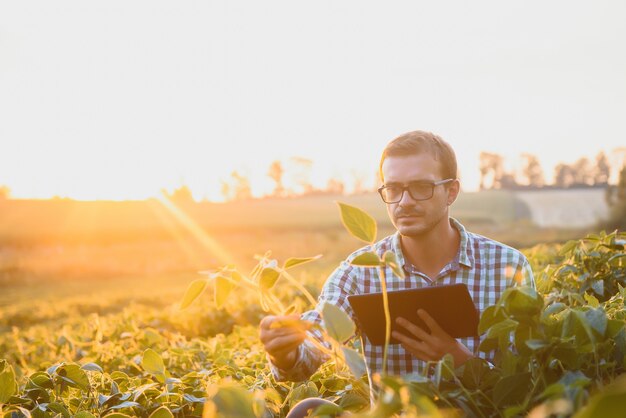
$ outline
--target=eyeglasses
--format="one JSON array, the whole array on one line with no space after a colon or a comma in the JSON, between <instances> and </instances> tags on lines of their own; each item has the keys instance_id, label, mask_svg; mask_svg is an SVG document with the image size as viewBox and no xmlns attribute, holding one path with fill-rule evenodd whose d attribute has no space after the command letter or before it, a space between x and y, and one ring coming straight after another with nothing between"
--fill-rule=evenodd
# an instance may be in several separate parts
<instances>
[{"instance_id":1,"label":"eyeglasses","mask_svg":"<svg viewBox=\"0 0 626 418\"><path fill-rule=\"evenodd\" d=\"M410 182L407 186L399 185L385 185L379 188L378 191L382 199L386 203L397 203L401 201L405 191L407 191L412 199L418 201L428 200L432 198L434 194L434 188L437 186L448 183L454 180L450 178L432 182L424 181Z\"/></svg>"}]
</instances>

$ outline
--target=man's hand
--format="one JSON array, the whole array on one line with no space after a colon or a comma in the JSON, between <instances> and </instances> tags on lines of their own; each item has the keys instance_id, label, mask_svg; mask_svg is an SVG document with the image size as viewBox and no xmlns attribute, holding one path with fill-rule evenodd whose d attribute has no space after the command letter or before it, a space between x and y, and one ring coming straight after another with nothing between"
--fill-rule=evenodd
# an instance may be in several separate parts
<instances>
[{"instance_id":1,"label":"man's hand","mask_svg":"<svg viewBox=\"0 0 626 418\"><path fill-rule=\"evenodd\" d=\"M403 318L397 318L396 323L404 328L408 331L408 336L397 331L392 332L393 337L400 341L403 347L414 356L423 361L439 361L445 354L449 354L453 355L455 367L462 365L473 356L472 352L462 344L445 332L429 314L424 309L420 309L416 312L430 330L430 334L421 328Z\"/></svg>"},{"instance_id":2,"label":"man's hand","mask_svg":"<svg viewBox=\"0 0 626 418\"><path fill-rule=\"evenodd\" d=\"M260 324L260 339L271 360L274 365L283 370L287 370L294 366L297 360L298 347L304 340L306 336L306 322L300 321L298 314L283 316L267 316L263 318Z\"/></svg>"}]
</instances>

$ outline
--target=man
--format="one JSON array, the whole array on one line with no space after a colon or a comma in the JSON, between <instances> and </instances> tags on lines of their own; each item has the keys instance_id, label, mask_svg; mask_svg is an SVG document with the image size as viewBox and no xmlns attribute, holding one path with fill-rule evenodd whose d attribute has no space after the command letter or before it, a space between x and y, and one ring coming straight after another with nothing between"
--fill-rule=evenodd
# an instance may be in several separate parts
<instances>
[{"instance_id":1,"label":"man","mask_svg":"<svg viewBox=\"0 0 626 418\"><path fill-rule=\"evenodd\" d=\"M387 145L381 157L380 172L383 185L379 190L382 200L386 203L389 216L397 232L374 244L375 251L382 256L386 250L394 251L407 276L403 279L395 276L389 268L385 273L389 291L457 283L467 284L474 303L480 312L497 302L504 290L514 285L534 285L533 275L527 260L520 252L505 245L468 231L456 220L449 216L449 208L457 198L460 190L455 154L450 145L431 132L415 131L400 136ZM404 331L392 334L402 344L390 345L387 366L388 373L398 375L425 371L426 362L439 360L446 354L451 354L457 367L478 354L479 338L453 339L426 312L422 310L417 312L429 329L423 329L403 319L397 321ZM286 319L278 316L268 316L261 321L260 335L277 379L299 381L308 379L325 359L315 347L305 340L304 331L289 327L272 327L272 323ZM352 266L350 260L371 248L364 247L351 255L334 271L325 284L318 303L332 303L353 315L346 296L382 291L376 268ZM371 374L382 371L383 347L373 345L364 337L363 349L371 384ZM319 322L321 318L317 311L309 311L302 315L303 319Z\"/></svg>"}]
</instances>

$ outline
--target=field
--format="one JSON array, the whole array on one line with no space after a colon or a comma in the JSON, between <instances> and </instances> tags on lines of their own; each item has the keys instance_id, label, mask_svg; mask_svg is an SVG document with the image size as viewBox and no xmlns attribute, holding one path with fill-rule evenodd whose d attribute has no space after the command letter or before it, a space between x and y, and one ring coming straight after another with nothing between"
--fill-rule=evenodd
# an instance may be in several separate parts
<instances>
[{"instance_id":1,"label":"field","mask_svg":"<svg viewBox=\"0 0 626 418\"><path fill-rule=\"evenodd\" d=\"M257 293L249 291L231 293L223 310L214 305L212 289L184 311L178 307L189 284L200 277L196 271L215 269L232 262L246 276L256 264L255 255L270 250L280 263L290 257L324 256L291 272L315 297L325 278L345 256L361 245L344 230L333 197L319 196L304 199L255 201L223 204L184 204L174 207L158 200L143 202L0 201L0 360L0 410L11 416L200 416L204 408L206 416L284 416L295 402L307 396L321 396L335 401L345 410L362 411L369 403L365 380L355 378L346 366L332 360L306 383L276 383L270 374L257 334L257 324L264 314ZM623 236L599 237L561 247L567 239L584 237L585 229L542 229L532 224L529 207L509 193L466 194L452 213L471 229L525 249L540 281L540 294L529 296L529 313L521 319L509 305L503 307L504 317L485 322L500 345L525 332L538 342L532 350L517 340L511 348L521 353L517 362L507 359L494 373L485 371L479 362L472 366L477 375L466 372L458 377L442 372L439 383L385 381L389 396L377 403L376 416L390 416L404 409L409 417L423 413L479 416L511 416L537 408L569 408L564 417L585 405L592 405L623 371L626 348L626 333L623 329L624 293L616 284L625 281ZM369 211L379 223L379 238L393 231L377 198L363 195L340 199ZM301 293L283 279L271 290L282 302L298 301L301 310L309 306ZM510 386L512 379L529 385L517 385L511 394L502 394L502 386ZM555 303L563 305L558 312L546 313ZM597 291L600 280L606 292Z\"/></svg>"}]
</instances>

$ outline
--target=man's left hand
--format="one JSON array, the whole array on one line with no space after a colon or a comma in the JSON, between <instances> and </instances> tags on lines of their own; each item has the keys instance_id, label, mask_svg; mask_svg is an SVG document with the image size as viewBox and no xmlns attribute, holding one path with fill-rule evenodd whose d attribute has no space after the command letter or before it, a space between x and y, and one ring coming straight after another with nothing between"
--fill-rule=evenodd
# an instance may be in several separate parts
<instances>
[{"instance_id":1,"label":"man's left hand","mask_svg":"<svg viewBox=\"0 0 626 418\"><path fill-rule=\"evenodd\" d=\"M397 318L396 323L409 331L405 334L394 330L391 335L399 341L406 350L419 359L425 361L438 361L446 354L451 354L454 359L454 366L458 367L474 356L472 352L465 346L445 332L431 316L424 309L420 309L416 312L429 329L430 333L416 325L401 317Z\"/></svg>"}]
</instances>

